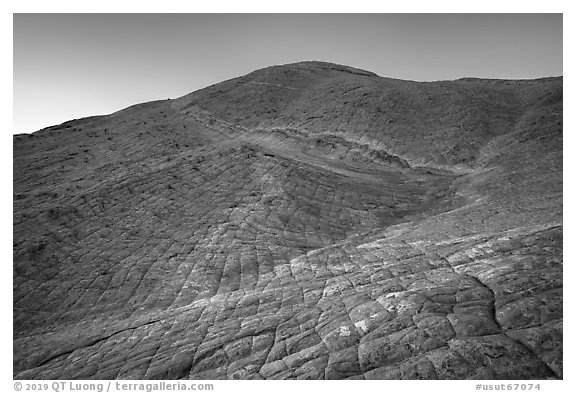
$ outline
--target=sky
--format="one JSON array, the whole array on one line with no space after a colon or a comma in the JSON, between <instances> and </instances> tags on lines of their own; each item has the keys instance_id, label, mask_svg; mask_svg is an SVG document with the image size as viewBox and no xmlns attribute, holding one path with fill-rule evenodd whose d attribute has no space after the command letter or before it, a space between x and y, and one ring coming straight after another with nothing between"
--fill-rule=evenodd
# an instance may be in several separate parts
<instances>
[{"instance_id":1,"label":"sky","mask_svg":"<svg viewBox=\"0 0 576 393\"><path fill-rule=\"evenodd\" d=\"M326 61L365 69L386 77L422 81L451 80L463 77L522 79L562 75L562 14L13 14L13 133L28 133L75 118L111 113L140 102L178 97L199 89L267 66L309 60Z\"/></svg>"}]
</instances>

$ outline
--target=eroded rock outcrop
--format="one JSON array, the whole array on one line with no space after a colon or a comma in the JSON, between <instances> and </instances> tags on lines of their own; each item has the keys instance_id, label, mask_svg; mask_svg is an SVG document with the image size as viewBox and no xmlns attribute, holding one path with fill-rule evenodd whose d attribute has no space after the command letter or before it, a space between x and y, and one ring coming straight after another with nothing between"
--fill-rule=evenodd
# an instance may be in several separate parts
<instances>
[{"instance_id":1,"label":"eroded rock outcrop","mask_svg":"<svg viewBox=\"0 0 576 393\"><path fill-rule=\"evenodd\" d=\"M365 379L562 378L562 78L521 81L467 79L448 82L420 83L383 78L362 70L325 63L307 62L264 69L175 99L137 105L111 115L75 120L31 134L14 136L14 377L48 379L181 378L240 379L257 378Z\"/></svg>"}]
</instances>

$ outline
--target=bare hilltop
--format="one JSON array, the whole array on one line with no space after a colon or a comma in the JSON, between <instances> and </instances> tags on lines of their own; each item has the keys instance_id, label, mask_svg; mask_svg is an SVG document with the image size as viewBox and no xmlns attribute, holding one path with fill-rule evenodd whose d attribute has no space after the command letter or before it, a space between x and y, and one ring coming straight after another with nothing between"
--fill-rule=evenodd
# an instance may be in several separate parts
<instances>
[{"instance_id":1,"label":"bare hilltop","mask_svg":"<svg viewBox=\"0 0 576 393\"><path fill-rule=\"evenodd\" d=\"M14 379L562 379L562 201L563 93L561 77L532 80L495 80L468 78L453 81L417 82L385 78L364 70L323 62L304 62L265 68L174 99L142 103L109 115L73 120L13 139L13 313Z\"/></svg>"}]
</instances>

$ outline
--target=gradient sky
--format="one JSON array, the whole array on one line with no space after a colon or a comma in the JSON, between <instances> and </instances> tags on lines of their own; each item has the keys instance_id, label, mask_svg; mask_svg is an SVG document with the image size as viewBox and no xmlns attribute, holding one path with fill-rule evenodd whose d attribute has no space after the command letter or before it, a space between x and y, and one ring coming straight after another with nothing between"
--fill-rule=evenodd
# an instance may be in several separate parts
<instances>
[{"instance_id":1,"label":"gradient sky","mask_svg":"<svg viewBox=\"0 0 576 393\"><path fill-rule=\"evenodd\" d=\"M133 104L158 99L175 98L209 85L271 65L310 60L334 62L368 70L387 77L424 81L455 79L468 76L490 78L532 78L562 75L562 14L15 14L13 43L14 89L14 133L31 132L75 118L111 113Z\"/></svg>"}]
</instances>

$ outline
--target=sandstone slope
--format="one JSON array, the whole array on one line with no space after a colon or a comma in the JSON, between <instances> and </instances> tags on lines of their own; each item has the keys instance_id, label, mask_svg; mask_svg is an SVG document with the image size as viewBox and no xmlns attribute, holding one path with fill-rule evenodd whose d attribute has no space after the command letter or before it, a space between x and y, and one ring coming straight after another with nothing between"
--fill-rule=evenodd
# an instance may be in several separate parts
<instances>
[{"instance_id":1,"label":"sandstone slope","mask_svg":"<svg viewBox=\"0 0 576 393\"><path fill-rule=\"evenodd\" d=\"M31 134L14 136L14 300L14 378L23 379L523 379L562 378L562 78L514 81L473 79L423 83L383 78L366 71L328 63L304 62L259 70L176 99L140 104L110 115L75 120Z\"/></svg>"}]
</instances>

